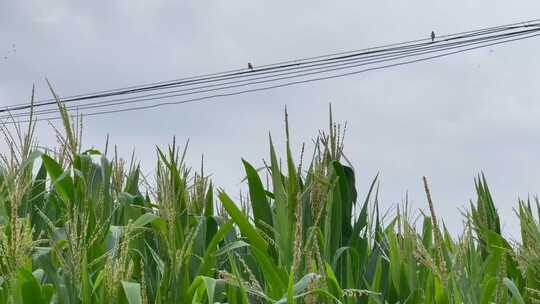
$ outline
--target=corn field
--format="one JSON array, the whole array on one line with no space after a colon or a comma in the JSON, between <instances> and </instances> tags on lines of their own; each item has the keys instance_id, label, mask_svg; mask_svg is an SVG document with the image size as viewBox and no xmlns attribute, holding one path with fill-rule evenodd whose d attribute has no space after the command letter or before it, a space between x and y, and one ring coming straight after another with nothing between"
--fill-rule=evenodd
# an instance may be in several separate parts
<instances>
[{"instance_id":1,"label":"corn field","mask_svg":"<svg viewBox=\"0 0 540 304\"><path fill-rule=\"evenodd\" d=\"M414 216L406 202L390 215L380 211L378 204L378 176L371 180L368 193L357 194L355 174L343 154L344 129L330 119L328 130L319 132L313 144L314 155L293 157L287 128L284 153L280 158L270 138L268 160L258 168L246 160L239 164L245 171L246 195L236 199L214 185L203 169L191 169L186 163L186 150L175 143L157 151L155 173L147 181L138 164L120 159L114 151L82 150L81 143L82 125L78 119L70 117L59 101L59 110L63 118L63 129L56 130L58 145L54 150L36 146L33 123L2 129L9 152L1 156L0 175L0 303L367 303L371 304L394 303L540 303L540 203L536 200L517 201L515 209L521 228L520 240L514 241L503 237L498 213L485 178L480 174L474 184L477 195L463 215L463 232L458 236L449 233L434 207L427 179L424 178L426 210Z\"/></svg>"}]
</instances>

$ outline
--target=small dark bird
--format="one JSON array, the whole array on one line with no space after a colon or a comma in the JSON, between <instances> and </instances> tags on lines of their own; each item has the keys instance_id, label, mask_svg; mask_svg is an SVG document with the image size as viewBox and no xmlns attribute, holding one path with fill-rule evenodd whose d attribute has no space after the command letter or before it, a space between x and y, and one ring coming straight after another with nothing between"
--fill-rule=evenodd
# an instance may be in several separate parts
<instances>
[{"instance_id":1,"label":"small dark bird","mask_svg":"<svg viewBox=\"0 0 540 304\"><path fill-rule=\"evenodd\" d=\"M435 33L433 30L431 33L431 39L433 43L435 39Z\"/></svg>"},{"instance_id":2,"label":"small dark bird","mask_svg":"<svg viewBox=\"0 0 540 304\"><path fill-rule=\"evenodd\" d=\"M248 63L248 69L252 71L253 71L254 67L253 69L253 65L249 62Z\"/></svg>"}]
</instances>

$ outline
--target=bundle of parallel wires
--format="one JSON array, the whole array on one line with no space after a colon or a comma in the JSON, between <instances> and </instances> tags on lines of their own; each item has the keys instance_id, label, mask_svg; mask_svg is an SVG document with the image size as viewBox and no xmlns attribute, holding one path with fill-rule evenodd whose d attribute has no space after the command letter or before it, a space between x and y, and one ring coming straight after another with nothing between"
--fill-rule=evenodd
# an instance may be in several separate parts
<instances>
[{"instance_id":1,"label":"bundle of parallel wires","mask_svg":"<svg viewBox=\"0 0 540 304\"><path fill-rule=\"evenodd\" d=\"M272 89L355 75L367 72L411 64L516 41L540 36L540 19L452 34L426 38L369 48L285 61L253 67L233 70L165 81L157 82L69 96L58 97L64 108L73 115L78 114L90 116L151 109L169 105L190 103ZM32 121L46 121L60 119L57 99L46 99L28 103L16 104L0 108L0 121L7 123L16 123Z\"/></svg>"}]
</instances>

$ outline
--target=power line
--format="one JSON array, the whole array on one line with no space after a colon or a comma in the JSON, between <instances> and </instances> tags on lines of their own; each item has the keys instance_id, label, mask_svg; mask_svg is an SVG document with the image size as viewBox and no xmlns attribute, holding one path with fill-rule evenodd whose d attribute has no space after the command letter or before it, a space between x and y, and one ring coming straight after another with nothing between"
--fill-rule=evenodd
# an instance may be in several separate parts
<instances>
[{"instance_id":1,"label":"power line","mask_svg":"<svg viewBox=\"0 0 540 304\"><path fill-rule=\"evenodd\" d=\"M502 34L486 37L479 39L477 38L462 42L455 42L447 44L433 45L412 51L398 52L380 57L375 58L376 60L369 58L361 58L346 62L307 69L303 70L303 74L298 74L298 72L289 72L267 76L257 77L255 78L196 87L178 90L150 94L134 97L122 98L88 103L81 106L67 106L68 110L74 109L79 110L90 109L135 103L146 101L157 100L165 98L177 97L212 92L219 90L262 84L269 82L281 81L293 78L304 77L316 74L332 72L371 64L380 63L438 52L451 49L463 48L467 46L506 39L519 35L530 34L538 30L524 30L524 31ZM49 109L47 110L35 111L34 115L56 113L58 109ZM27 116L29 113L18 113L7 116L0 117L0 118L17 117ZM276 76L293 75L289 76L275 78ZM238 82L252 81L246 83L238 84ZM187 92L187 93L176 94L174 93Z\"/></svg>"},{"instance_id":2,"label":"power line","mask_svg":"<svg viewBox=\"0 0 540 304\"><path fill-rule=\"evenodd\" d=\"M414 52L417 56L419 51L426 49L440 49L455 45L459 47L468 43L477 41L481 42L493 39L506 38L506 36L511 36L526 33L537 29L506 33L497 35L450 43L439 45L438 43L457 38L455 37L442 41L437 41L437 44L430 43L426 44L409 45L405 48L392 49L381 50L382 53L376 54L372 54L368 52L351 56L343 56L335 58L331 58L333 61L312 64L310 61L308 65L297 67L289 67L280 71L303 69L314 66L324 65L328 66L341 62L346 61L351 63L366 60L368 61L376 57L392 57L393 54L398 54ZM81 106L77 106L67 107L70 109L75 108L79 109L90 108L96 108L91 105L104 104L104 106L109 106L114 105L113 101L136 99L141 99L141 97L162 95L182 91L192 91L191 93L173 95L176 96L181 96L213 91L213 90L194 91L192 90L203 88L221 86L232 83L236 83L236 81L216 84L189 88L184 90L180 90L156 93L133 97L109 100L91 103ZM260 79L289 74L293 74L296 72L276 74L273 71L268 71L261 73L229 77L226 79L243 78L249 76L257 76L263 74L274 73L273 75L242 80L238 82ZM190 84L181 83L166 87L169 88L184 86L188 86L201 83L214 82L217 80L208 80L208 81L189 83ZM29 108L32 106L27 104L20 108L9 108L12 111ZM35 111L36 114L40 114L56 112L56 110ZM56 106L55 102L49 102L51 103L34 105L34 108L41 106L52 105ZM21 113L12 115L15 117L24 116L29 114ZM216 88L219 90L234 87L238 87L238 85L234 85L229 87ZM67 100L63 99L64 103L74 102L79 100ZM537 26L539 24L529 24L524 27ZM268 80L273 81L284 79L282 78ZM338 66L343 66L348 64L335 64ZM262 82L252 82L248 84L261 83ZM476 32L470 36L477 36ZM379 62L381 61L373 61L367 63ZM309 70L318 70L318 68L314 68ZM329 69L321 71L326 73ZM488 32L494 32L498 30L492 30ZM343 68L349 68L352 66L346 66ZM219 82L225 79L218 79ZM90 97L85 97L85 99L90 99ZM304 76L304 74L295 76Z\"/></svg>"},{"instance_id":3,"label":"power line","mask_svg":"<svg viewBox=\"0 0 540 304\"><path fill-rule=\"evenodd\" d=\"M97 98L109 97L113 94L118 95L128 93L126 90L130 90L130 92L135 92L138 90L146 90L161 86L173 85L178 82L187 82L208 79L208 77L227 77L233 75L238 75L247 74L251 71L244 69L237 69L223 72L214 73L190 77L169 81L156 82L144 85L140 85L108 90L85 94L81 94L69 96L62 98L64 102L90 99ZM305 61L350 54L360 52L372 51L378 49L404 45L416 42L427 41L431 38L424 38L404 42L389 44L382 46L367 48L351 51L347 51L330 54L284 61L276 63L259 66L257 70L271 68L278 68L283 65L290 64L298 64ZM438 36L438 39L451 39L461 35L482 34L500 30L506 30L516 26L523 27L529 26L533 23L540 21L540 18L531 20L484 28L445 35ZM19 110L24 109L18 107L21 106L28 108L29 104L18 104L9 106L2 110L0 112ZM36 101L34 106L38 106L48 101L54 102L54 99L45 99L47 100ZM53 103L48 103L44 105L49 105Z\"/></svg>"},{"instance_id":4,"label":"power line","mask_svg":"<svg viewBox=\"0 0 540 304\"><path fill-rule=\"evenodd\" d=\"M93 116L98 115L151 109L167 105L172 105L196 102L214 98L233 96L252 92L263 91L283 87L331 79L353 75L375 70L406 65L414 63L421 62L452 55L490 46L516 41L539 36L540 34L532 34L527 36L514 38L509 40L493 42L488 44L471 47L464 49L412 60L359 70L335 75L308 79L269 86L235 92L218 94L183 100L172 102L165 102L144 106L94 112L83 115L85 116ZM54 120L61 119L61 117L54 117L50 118L39 118L34 121ZM20 123L29 122L29 120L18 120L14 123Z\"/></svg>"}]
</instances>

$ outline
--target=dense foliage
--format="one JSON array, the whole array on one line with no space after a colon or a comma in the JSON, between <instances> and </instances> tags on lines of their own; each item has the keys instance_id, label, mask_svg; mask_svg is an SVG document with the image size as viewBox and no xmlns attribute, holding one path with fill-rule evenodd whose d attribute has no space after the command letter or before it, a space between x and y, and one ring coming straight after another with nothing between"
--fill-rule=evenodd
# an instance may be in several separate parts
<instances>
[{"instance_id":1,"label":"dense foliage","mask_svg":"<svg viewBox=\"0 0 540 304\"><path fill-rule=\"evenodd\" d=\"M235 200L221 189L216 191L203 170L194 172L185 165L185 150L180 151L175 143L165 150L157 149L157 164L153 181L146 181L136 163L129 164L115 156L109 160L106 151L81 150L79 128L70 121L64 108L60 106L65 128L58 132L59 148L53 151L37 148L33 138L33 123L26 129L4 130L11 153L3 154L0 169L0 303L400 303L540 303L540 208L537 201L518 201L516 210L521 226L521 242L512 243L501 235L499 217L485 179L481 175L476 181L477 197L463 217L464 233L454 238L437 219L426 179L427 211L413 219L406 204L387 217L379 213L377 177L372 182L367 194L357 195L354 172L343 157L343 129L331 123L328 133L321 132L314 142L314 154L309 164L294 163L287 134L285 156L282 163L270 139L269 160L259 169L243 160L248 194Z\"/></svg>"}]
</instances>

